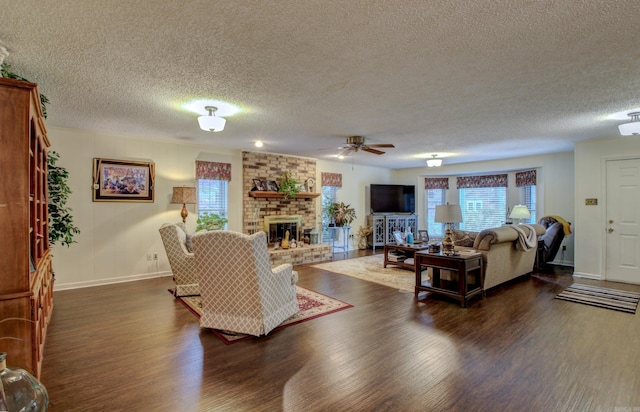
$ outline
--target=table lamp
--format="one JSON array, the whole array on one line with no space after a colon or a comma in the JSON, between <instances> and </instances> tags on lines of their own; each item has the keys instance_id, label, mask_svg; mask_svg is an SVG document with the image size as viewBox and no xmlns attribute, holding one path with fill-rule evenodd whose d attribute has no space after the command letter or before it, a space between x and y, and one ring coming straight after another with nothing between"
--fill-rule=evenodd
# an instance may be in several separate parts
<instances>
[{"instance_id":1,"label":"table lamp","mask_svg":"<svg viewBox=\"0 0 640 412\"><path fill-rule=\"evenodd\" d=\"M515 205L512 210L509 216L509 218L514 219L518 219L518 224L522 224L522 219L527 219L531 218L531 214L527 207L524 205Z\"/></svg>"},{"instance_id":2,"label":"table lamp","mask_svg":"<svg viewBox=\"0 0 640 412\"><path fill-rule=\"evenodd\" d=\"M171 202L173 204L182 204L183 206L181 211L181 215L183 223L186 223L186 219L188 215L186 204L197 204L196 195L196 187L182 187L174 187Z\"/></svg>"},{"instance_id":3,"label":"table lamp","mask_svg":"<svg viewBox=\"0 0 640 412\"><path fill-rule=\"evenodd\" d=\"M435 213L435 222L440 223L447 223L447 228L445 233L445 237L442 242L442 250L445 255L453 255L455 254L453 238L451 237L452 233L452 224L462 222L461 210L459 205L451 205L448 204L444 205L436 206Z\"/></svg>"}]
</instances>

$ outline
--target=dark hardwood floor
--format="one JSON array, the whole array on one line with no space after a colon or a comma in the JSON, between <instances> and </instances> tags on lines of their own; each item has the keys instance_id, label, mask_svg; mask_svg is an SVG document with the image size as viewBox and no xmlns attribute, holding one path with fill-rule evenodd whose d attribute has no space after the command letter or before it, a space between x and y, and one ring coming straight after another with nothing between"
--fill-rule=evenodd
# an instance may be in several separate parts
<instances>
[{"instance_id":1,"label":"dark hardwood floor","mask_svg":"<svg viewBox=\"0 0 640 412\"><path fill-rule=\"evenodd\" d=\"M268 336L225 346L210 330L200 329L196 318L166 291L172 285L170 277L67 291L54 292L55 306L45 347L42 380L50 394L50 411L443 411L605 411L640 410L640 316L557 300L553 297L573 281L570 270L557 267L488 292L486 299L473 299L466 310L447 298L428 297L417 302L410 293L305 266L297 266L300 276L299 285L353 304L355 307L274 332ZM640 286L575 279L584 282L640 292ZM357 250L352 256L372 253Z\"/></svg>"}]
</instances>

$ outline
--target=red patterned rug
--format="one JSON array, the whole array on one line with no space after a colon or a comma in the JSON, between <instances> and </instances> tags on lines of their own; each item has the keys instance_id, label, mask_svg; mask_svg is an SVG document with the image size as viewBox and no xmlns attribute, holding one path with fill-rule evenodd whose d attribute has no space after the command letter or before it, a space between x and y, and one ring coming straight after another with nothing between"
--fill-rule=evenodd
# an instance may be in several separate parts
<instances>
[{"instance_id":1,"label":"red patterned rug","mask_svg":"<svg viewBox=\"0 0 640 412\"><path fill-rule=\"evenodd\" d=\"M269 333L297 324L342 310L353 307L352 305L322 294L297 286L297 290L296 295L300 311L285 321ZM213 329L213 331L225 344L230 344L257 337L244 334L235 334L225 331ZM201 307L200 296L194 296L190 297L180 297L176 298L192 313L199 319L201 315ZM173 294L173 289L168 291Z\"/></svg>"}]
</instances>

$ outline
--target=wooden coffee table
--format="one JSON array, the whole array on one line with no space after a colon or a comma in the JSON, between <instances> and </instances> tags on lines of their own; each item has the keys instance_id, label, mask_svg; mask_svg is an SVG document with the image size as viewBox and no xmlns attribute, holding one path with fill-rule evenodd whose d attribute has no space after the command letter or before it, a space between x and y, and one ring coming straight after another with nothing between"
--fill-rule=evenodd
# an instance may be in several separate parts
<instances>
[{"instance_id":1,"label":"wooden coffee table","mask_svg":"<svg viewBox=\"0 0 640 412\"><path fill-rule=\"evenodd\" d=\"M416 244L410 244L412 245L404 244L400 245L396 244L384 244L384 265L385 269L388 265L394 265L403 268L411 270L415 270L415 262L414 255L416 251L427 250L429 245L426 243L420 243ZM411 263L392 261L389 260L389 251L403 251L407 259L411 259Z\"/></svg>"}]
</instances>

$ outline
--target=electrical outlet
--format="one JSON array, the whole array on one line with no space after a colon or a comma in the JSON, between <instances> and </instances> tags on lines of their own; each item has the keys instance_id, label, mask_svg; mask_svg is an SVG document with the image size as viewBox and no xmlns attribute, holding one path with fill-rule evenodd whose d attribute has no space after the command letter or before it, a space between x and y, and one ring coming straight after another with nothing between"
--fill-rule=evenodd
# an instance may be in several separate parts
<instances>
[{"instance_id":1,"label":"electrical outlet","mask_svg":"<svg viewBox=\"0 0 640 412\"><path fill-rule=\"evenodd\" d=\"M149 253L147 255L147 261L151 261L152 259L152 255L153 254Z\"/></svg>"},{"instance_id":2,"label":"electrical outlet","mask_svg":"<svg viewBox=\"0 0 640 412\"><path fill-rule=\"evenodd\" d=\"M157 253L153 253L153 260L158 260L158 253L156 252Z\"/></svg>"}]
</instances>

